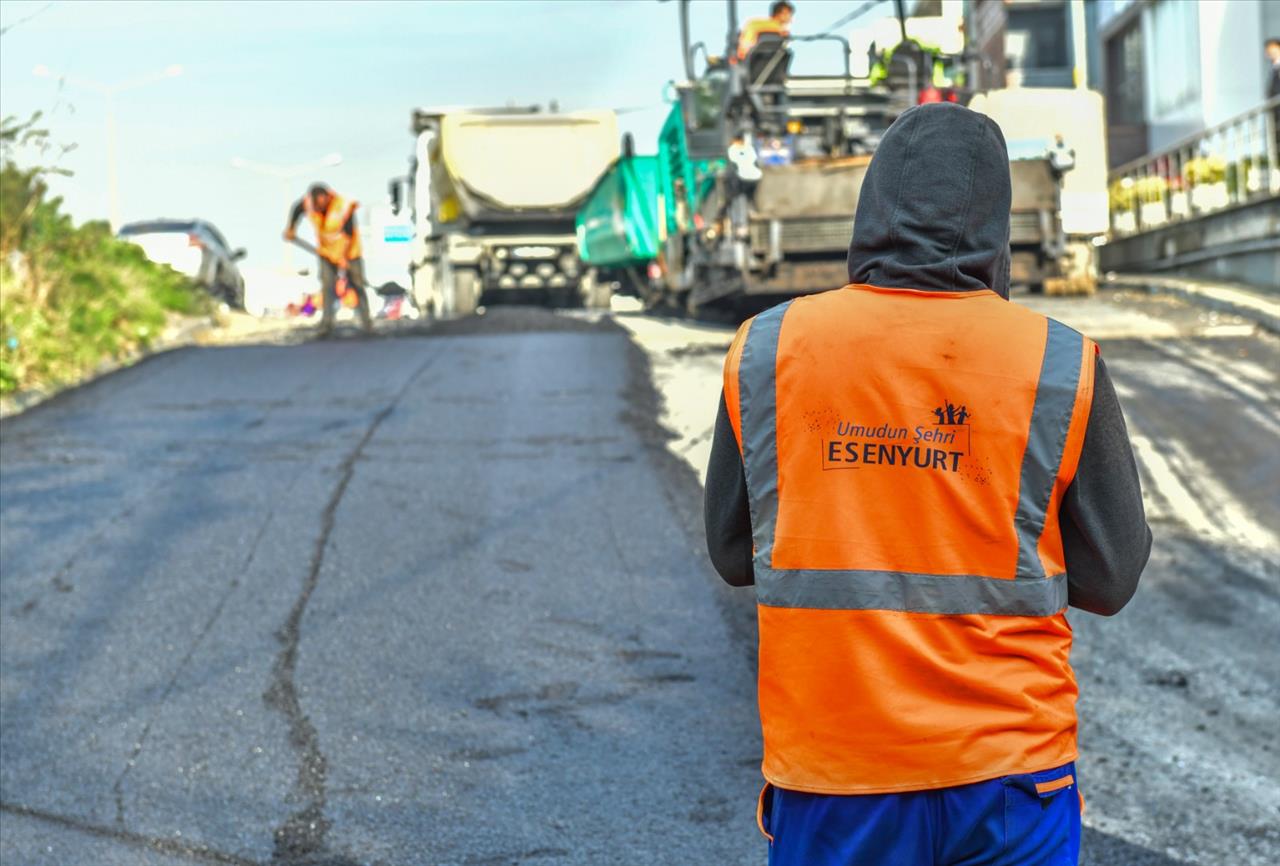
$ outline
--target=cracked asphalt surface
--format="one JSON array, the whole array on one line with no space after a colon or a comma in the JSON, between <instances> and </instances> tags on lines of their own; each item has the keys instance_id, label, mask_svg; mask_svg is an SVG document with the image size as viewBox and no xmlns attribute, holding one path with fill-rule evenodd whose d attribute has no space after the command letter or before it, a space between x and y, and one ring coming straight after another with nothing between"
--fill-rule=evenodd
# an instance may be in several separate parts
<instances>
[{"instance_id":1,"label":"cracked asphalt surface","mask_svg":"<svg viewBox=\"0 0 1280 866\"><path fill-rule=\"evenodd\" d=\"M662 322L663 339L602 320L526 310L500 310L399 338L183 350L159 356L0 424L0 859L6 864L386 864L739 864L764 862L765 849L753 826L760 750L754 700L754 615L749 594L729 591L708 568L701 538L697 442L714 406L721 328ZM1246 332L1209 336L1159 310L1173 332L1126 332L1102 343L1135 433L1151 450L1141 464L1158 542L1135 603L1113 621L1074 614L1082 704L1082 784L1087 801L1086 864L1270 864L1280 859L1280 759L1274 745L1280 570L1272 540L1280 520L1276 341Z\"/></svg>"},{"instance_id":2,"label":"cracked asphalt surface","mask_svg":"<svg viewBox=\"0 0 1280 866\"><path fill-rule=\"evenodd\" d=\"M700 491L691 473L666 453L643 356L616 326L520 311L441 326L428 337L174 351L76 391L3 425L1 754L3 860L22 864L117 863L391 864L630 863L744 862L760 852L752 827L757 759L749 653L725 616L728 594L709 573L695 533Z\"/></svg>"}]
</instances>

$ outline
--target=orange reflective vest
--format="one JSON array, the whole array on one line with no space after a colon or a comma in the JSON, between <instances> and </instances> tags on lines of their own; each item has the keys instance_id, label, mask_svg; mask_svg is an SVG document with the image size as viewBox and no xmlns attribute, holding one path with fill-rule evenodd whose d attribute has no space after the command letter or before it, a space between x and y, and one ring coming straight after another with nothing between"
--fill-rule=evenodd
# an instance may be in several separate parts
<instances>
[{"instance_id":1,"label":"orange reflective vest","mask_svg":"<svg viewBox=\"0 0 1280 866\"><path fill-rule=\"evenodd\" d=\"M327 210L323 213L316 210L309 195L304 198L305 211L314 227L317 239L317 247L321 256L331 262L344 267L349 260L361 258L361 246L358 228L349 239L343 232L343 226L353 215L357 205L354 201L348 202L340 196L332 196Z\"/></svg>"},{"instance_id":2,"label":"orange reflective vest","mask_svg":"<svg viewBox=\"0 0 1280 866\"><path fill-rule=\"evenodd\" d=\"M726 359L724 395L746 472L753 536L759 631L759 700L764 742L763 774L778 787L825 794L881 793L939 788L1055 767L1076 759L1076 685L1068 659L1072 632L1066 620L1067 582L1058 518L1061 501L1075 474L1092 398L1095 345L1077 332L985 290L956 293L851 286L776 306L744 324Z\"/></svg>"},{"instance_id":3,"label":"orange reflective vest","mask_svg":"<svg viewBox=\"0 0 1280 866\"><path fill-rule=\"evenodd\" d=\"M788 33L788 28L773 18L769 17L752 19L748 20L741 31L737 51L737 59L744 59L759 40L760 35L766 33L775 33L785 37Z\"/></svg>"}]
</instances>

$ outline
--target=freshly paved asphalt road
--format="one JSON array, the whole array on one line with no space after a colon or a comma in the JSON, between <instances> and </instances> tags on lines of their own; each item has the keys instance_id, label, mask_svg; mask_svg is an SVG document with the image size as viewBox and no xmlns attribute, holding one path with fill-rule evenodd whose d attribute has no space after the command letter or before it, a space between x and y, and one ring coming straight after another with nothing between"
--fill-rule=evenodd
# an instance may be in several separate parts
<instances>
[{"instance_id":1,"label":"freshly paved asphalt road","mask_svg":"<svg viewBox=\"0 0 1280 866\"><path fill-rule=\"evenodd\" d=\"M175 351L114 375L0 425L0 862L26 864L722 864L763 863L764 848L753 827L759 751L754 701L752 599L721 586L704 559L697 474L669 448L645 351L613 323L504 311L406 338ZM1084 793L1089 803L1086 863L1115 865L1273 864L1280 855L1275 669L1280 644L1277 347L1270 338L1170 336L1103 343L1139 443L1159 543L1139 598L1113 621L1073 615L1082 688Z\"/></svg>"}]
</instances>

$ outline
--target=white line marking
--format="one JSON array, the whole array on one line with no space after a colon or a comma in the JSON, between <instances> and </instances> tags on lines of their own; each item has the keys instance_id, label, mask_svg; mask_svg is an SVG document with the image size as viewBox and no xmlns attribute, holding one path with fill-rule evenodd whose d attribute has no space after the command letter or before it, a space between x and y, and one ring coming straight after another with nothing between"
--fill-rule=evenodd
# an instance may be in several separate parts
<instances>
[{"instance_id":1,"label":"white line marking","mask_svg":"<svg viewBox=\"0 0 1280 866\"><path fill-rule=\"evenodd\" d=\"M1146 470L1153 485L1144 492L1149 508L1149 516L1156 519L1173 517L1207 540L1224 540L1217 526L1200 506L1198 501L1153 442L1131 425L1130 434L1137 458Z\"/></svg>"},{"instance_id":2,"label":"white line marking","mask_svg":"<svg viewBox=\"0 0 1280 866\"><path fill-rule=\"evenodd\" d=\"M1239 324L1226 324L1210 325L1200 332L1199 336L1210 337L1252 337L1258 328L1249 322Z\"/></svg>"},{"instance_id":3,"label":"white line marking","mask_svg":"<svg viewBox=\"0 0 1280 866\"><path fill-rule=\"evenodd\" d=\"M1280 542L1274 533L1256 521L1248 508L1230 493L1210 467L1192 455L1180 441L1170 440L1164 443L1172 458L1174 471L1180 473L1216 524L1221 527L1220 533L1239 544L1259 550L1280 551Z\"/></svg>"},{"instance_id":4,"label":"white line marking","mask_svg":"<svg viewBox=\"0 0 1280 866\"><path fill-rule=\"evenodd\" d=\"M1205 541L1237 545L1272 553L1280 552L1280 541L1274 533L1256 521L1248 508L1230 493L1207 464L1192 455L1182 443L1171 439L1156 443L1131 425L1131 439L1137 457L1151 483L1144 493L1151 520L1173 517Z\"/></svg>"}]
</instances>

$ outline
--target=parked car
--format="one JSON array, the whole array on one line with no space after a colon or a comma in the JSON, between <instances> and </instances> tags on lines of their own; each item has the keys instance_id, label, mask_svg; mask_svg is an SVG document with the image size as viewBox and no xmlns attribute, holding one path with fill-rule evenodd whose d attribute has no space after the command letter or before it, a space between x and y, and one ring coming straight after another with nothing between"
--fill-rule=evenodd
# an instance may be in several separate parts
<instances>
[{"instance_id":1,"label":"parked car","mask_svg":"<svg viewBox=\"0 0 1280 866\"><path fill-rule=\"evenodd\" d=\"M232 249L223 236L211 223L201 220L162 219L125 224L118 232L118 236L139 245L152 261L168 265L191 278L233 308L244 309L244 279L237 264L246 254L243 248Z\"/></svg>"}]
</instances>

